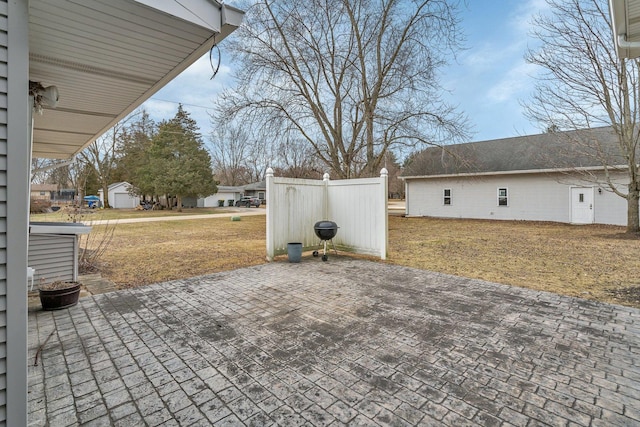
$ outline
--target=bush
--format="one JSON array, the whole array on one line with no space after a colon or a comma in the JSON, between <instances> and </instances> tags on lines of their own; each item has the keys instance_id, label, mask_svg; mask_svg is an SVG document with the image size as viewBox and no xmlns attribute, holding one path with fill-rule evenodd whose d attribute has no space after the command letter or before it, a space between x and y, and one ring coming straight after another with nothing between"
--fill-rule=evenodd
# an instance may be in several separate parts
<instances>
[{"instance_id":1,"label":"bush","mask_svg":"<svg viewBox=\"0 0 640 427\"><path fill-rule=\"evenodd\" d=\"M30 213L45 213L49 212L51 207L51 203L49 200L37 199L31 199L30 204Z\"/></svg>"},{"instance_id":2,"label":"bush","mask_svg":"<svg viewBox=\"0 0 640 427\"><path fill-rule=\"evenodd\" d=\"M235 200L233 199L229 199L228 202L228 206L234 206L235 204Z\"/></svg>"},{"instance_id":3,"label":"bush","mask_svg":"<svg viewBox=\"0 0 640 427\"><path fill-rule=\"evenodd\" d=\"M218 202L218 207L223 207L224 205L224 201L225 203L224 199L219 199Z\"/></svg>"}]
</instances>

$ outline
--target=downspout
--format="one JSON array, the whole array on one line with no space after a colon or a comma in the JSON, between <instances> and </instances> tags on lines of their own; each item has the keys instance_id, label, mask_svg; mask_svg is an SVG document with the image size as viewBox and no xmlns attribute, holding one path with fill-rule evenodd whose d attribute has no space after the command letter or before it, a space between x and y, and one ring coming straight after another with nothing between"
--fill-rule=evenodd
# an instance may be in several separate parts
<instances>
[{"instance_id":1,"label":"downspout","mask_svg":"<svg viewBox=\"0 0 640 427\"><path fill-rule=\"evenodd\" d=\"M617 43L620 48L629 49L636 48L640 48L640 41L636 42L631 42L626 40L626 34L622 34L617 36Z\"/></svg>"}]
</instances>

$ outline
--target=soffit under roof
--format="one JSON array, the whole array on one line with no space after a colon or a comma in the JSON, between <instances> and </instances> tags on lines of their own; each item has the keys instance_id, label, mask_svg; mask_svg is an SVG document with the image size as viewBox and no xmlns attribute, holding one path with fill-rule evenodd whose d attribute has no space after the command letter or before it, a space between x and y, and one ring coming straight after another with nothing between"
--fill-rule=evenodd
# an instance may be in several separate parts
<instances>
[{"instance_id":1,"label":"soffit under roof","mask_svg":"<svg viewBox=\"0 0 640 427\"><path fill-rule=\"evenodd\" d=\"M59 90L59 102L55 109L45 107L42 115L34 114L33 157L67 159L76 154L149 98L156 92L208 51L214 44L220 42L240 25L243 12L212 0L192 0L180 3L162 0L151 2L143 0L29 0L29 51L30 64L29 79L45 86L55 85Z\"/></svg>"},{"instance_id":2,"label":"soffit under roof","mask_svg":"<svg viewBox=\"0 0 640 427\"><path fill-rule=\"evenodd\" d=\"M620 58L636 58L640 56L640 0L609 0L610 12L612 24L613 35L617 53Z\"/></svg>"}]
</instances>

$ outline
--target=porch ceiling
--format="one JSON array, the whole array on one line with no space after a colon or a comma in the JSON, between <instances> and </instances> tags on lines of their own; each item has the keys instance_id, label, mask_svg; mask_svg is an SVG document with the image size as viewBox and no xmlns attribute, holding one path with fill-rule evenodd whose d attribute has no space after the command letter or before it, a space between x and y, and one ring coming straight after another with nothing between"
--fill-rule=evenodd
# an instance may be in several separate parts
<instances>
[{"instance_id":1,"label":"porch ceiling","mask_svg":"<svg viewBox=\"0 0 640 427\"><path fill-rule=\"evenodd\" d=\"M31 0L29 10L30 80L46 86L55 85L59 92L59 103L55 109L45 107L42 115L34 114L33 157L67 159L77 153L141 104L239 26L243 15L241 11L212 0L192 0L183 3L161 0Z\"/></svg>"},{"instance_id":2,"label":"porch ceiling","mask_svg":"<svg viewBox=\"0 0 640 427\"><path fill-rule=\"evenodd\" d=\"M617 53L620 58L635 58L640 56L640 0L609 0L611 18L616 49Z\"/></svg>"}]
</instances>

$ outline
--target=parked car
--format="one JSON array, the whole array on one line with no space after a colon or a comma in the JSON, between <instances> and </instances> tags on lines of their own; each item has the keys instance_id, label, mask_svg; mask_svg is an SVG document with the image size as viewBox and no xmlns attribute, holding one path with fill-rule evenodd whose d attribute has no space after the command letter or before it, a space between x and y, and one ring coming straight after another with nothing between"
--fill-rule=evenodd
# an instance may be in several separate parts
<instances>
[{"instance_id":1,"label":"parked car","mask_svg":"<svg viewBox=\"0 0 640 427\"><path fill-rule=\"evenodd\" d=\"M245 196L240 199L236 201L235 205L238 206L250 207L253 206L258 207L261 205L261 201L259 198L255 197L247 196Z\"/></svg>"}]
</instances>

